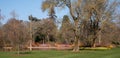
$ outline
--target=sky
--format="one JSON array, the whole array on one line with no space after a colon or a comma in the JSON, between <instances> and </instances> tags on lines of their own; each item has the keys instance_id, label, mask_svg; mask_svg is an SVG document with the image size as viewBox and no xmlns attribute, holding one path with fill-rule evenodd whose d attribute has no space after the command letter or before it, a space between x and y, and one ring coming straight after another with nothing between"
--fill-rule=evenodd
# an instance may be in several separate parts
<instances>
[{"instance_id":1,"label":"sky","mask_svg":"<svg viewBox=\"0 0 120 58\"><path fill-rule=\"evenodd\" d=\"M13 11L15 11L18 16L17 19L24 20L25 21L29 21L28 16L31 15L34 17L36 17L40 19L47 18L48 16L48 12L47 11L43 12L42 12L41 8L42 2L45 0L0 0L0 7L2 16L6 17L4 19L3 21L2 19L2 23L6 23L8 20L8 19L12 18L11 17L10 13ZM57 8L55 9L56 13L57 19L63 19L61 18L65 15L68 15L69 17L69 9L65 8L66 9ZM111 0L109 1L113 1L115 0ZM118 8L119 9L120 11L120 8Z\"/></svg>"},{"instance_id":2,"label":"sky","mask_svg":"<svg viewBox=\"0 0 120 58\"><path fill-rule=\"evenodd\" d=\"M17 18L21 20L28 21L29 21L28 18L29 15L31 15L40 19L47 18L48 16L48 12L47 11L43 12L42 13L41 7L43 0L0 0L0 4L1 14L6 17L4 19L2 22L4 23L7 22L9 18L11 18L10 12L11 13L13 11L15 11L18 16ZM54 10L58 13L55 14L59 17L56 17L59 19L63 17L63 16L68 14L68 9L65 9L64 11L59 8L58 8Z\"/></svg>"}]
</instances>

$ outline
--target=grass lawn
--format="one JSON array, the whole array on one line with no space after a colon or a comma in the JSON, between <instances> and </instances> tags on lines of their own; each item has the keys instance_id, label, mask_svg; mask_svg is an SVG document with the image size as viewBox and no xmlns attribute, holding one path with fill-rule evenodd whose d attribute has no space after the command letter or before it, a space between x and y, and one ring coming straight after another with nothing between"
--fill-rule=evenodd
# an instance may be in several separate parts
<instances>
[{"instance_id":1,"label":"grass lawn","mask_svg":"<svg viewBox=\"0 0 120 58\"><path fill-rule=\"evenodd\" d=\"M42 50L37 51L33 51L28 54L23 54L19 55L15 54L17 52L0 52L0 58L120 58L120 48L113 48L115 49L105 50L80 50L80 52L65 51L51 50L44 50L40 51Z\"/></svg>"}]
</instances>

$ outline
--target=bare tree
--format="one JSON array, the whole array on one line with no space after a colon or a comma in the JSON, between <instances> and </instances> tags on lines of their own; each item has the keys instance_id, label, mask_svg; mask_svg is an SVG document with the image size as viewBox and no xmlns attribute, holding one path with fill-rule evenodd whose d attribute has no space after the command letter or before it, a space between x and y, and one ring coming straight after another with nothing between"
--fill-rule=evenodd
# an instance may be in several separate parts
<instances>
[{"instance_id":1,"label":"bare tree","mask_svg":"<svg viewBox=\"0 0 120 58\"><path fill-rule=\"evenodd\" d=\"M1 20L5 18L4 17L1 13L1 8L0 11L0 49L2 49L4 44L3 41L3 33Z\"/></svg>"},{"instance_id":2,"label":"bare tree","mask_svg":"<svg viewBox=\"0 0 120 58\"><path fill-rule=\"evenodd\" d=\"M118 5L118 1L114 1L110 2L109 0L45 0L43 3L42 9L44 10L52 8L48 5L53 5L51 6L56 7L67 6L70 12L70 14L74 22L75 30L74 28L75 32L75 37L74 46L75 44L73 51L79 51L79 45L80 41L78 40L87 39L88 41L90 46L95 47L95 42L98 37L98 34L103 27L102 27L104 23L105 22L109 20L112 20L114 13L115 10Z\"/></svg>"},{"instance_id":3,"label":"bare tree","mask_svg":"<svg viewBox=\"0 0 120 58\"><path fill-rule=\"evenodd\" d=\"M19 54L21 50L22 50L24 46L27 42L30 36L29 35L28 24L25 24L25 22L21 20L18 20L16 17L16 13L14 12L12 12L12 18L10 18L8 22L5 24L4 24L3 28L5 41L7 41L6 44L9 43L7 44L11 44L12 47L16 50L17 48L18 54Z\"/></svg>"}]
</instances>

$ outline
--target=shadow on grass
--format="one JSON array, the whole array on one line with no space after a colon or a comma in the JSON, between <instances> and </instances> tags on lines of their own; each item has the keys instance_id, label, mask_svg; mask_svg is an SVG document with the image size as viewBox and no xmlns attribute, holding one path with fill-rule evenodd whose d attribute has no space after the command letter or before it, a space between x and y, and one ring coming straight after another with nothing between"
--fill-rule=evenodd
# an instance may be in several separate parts
<instances>
[{"instance_id":1,"label":"shadow on grass","mask_svg":"<svg viewBox=\"0 0 120 58\"><path fill-rule=\"evenodd\" d=\"M34 54L30 51L20 51L19 53L17 52L14 53L20 55L25 55Z\"/></svg>"}]
</instances>

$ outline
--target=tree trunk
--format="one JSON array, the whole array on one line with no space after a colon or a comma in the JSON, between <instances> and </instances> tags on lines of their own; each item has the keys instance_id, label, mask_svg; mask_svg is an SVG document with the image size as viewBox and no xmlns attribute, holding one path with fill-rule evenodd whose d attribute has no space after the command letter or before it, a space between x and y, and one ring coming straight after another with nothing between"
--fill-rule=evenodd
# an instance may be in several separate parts
<instances>
[{"instance_id":1,"label":"tree trunk","mask_svg":"<svg viewBox=\"0 0 120 58\"><path fill-rule=\"evenodd\" d=\"M50 43L49 34L48 32L47 35L48 45Z\"/></svg>"},{"instance_id":2,"label":"tree trunk","mask_svg":"<svg viewBox=\"0 0 120 58\"><path fill-rule=\"evenodd\" d=\"M78 52L79 50L79 45L80 41L79 40L79 35L80 37L78 30L79 30L78 27L78 20L76 20L74 21L75 25L75 29L74 34L75 32L75 38L73 50L74 52Z\"/></svg>"},{"instance_id":3,"label":"tree trunk","mask_svg":"<svg viewBox=\"0 0 120 58\"><path fill-rule=\"evenodd\" d=\"M95 42L97 38L96 33L95 33L93 37L93 39L91 47L96 47L96 46Z\"/></svg>"},{"instance_id":4,"label":"tree trunk","mask_svg":"<svg viewBox=\"0 0 120 58\"><path fill-rule=\"evenodd\" d=\"M32 51L32 40L30 40L30 51Z\"/></svg>"},{"instance_id":5,"label":"tree trunk","mask_svg":"<svg viewBox=\"0 0 120 58\"><path fill-rule=\"evenodd\" d=\"M43 40L43 44L45 44L45 37Z\"/></svg>"},{"instance_id":6,"label":"tree trunk","mask_svg":"<svg viewBox=\"0 0 120 58\"><path fill-rule=\"evenodd\" d=\"M20 45L18 43L17 49L18 49L17 53L19 56L20 52Z\"/></svg>"},{"instance_id":7,"label":"tree trunk","mask_svg":"<svg viewBox=\"0 0 120 58\"><path fill-rule=\"evenodd\" d=\"M73 52L78 52L79 50L79 43L80 43L79 39L75 36L75 40L74 45Z\"/></svg>"},{"instance_id":8,"label":"tree trunk","mask_svg":"<svg viewBox=\"0 0 120 58\"><path fill-rule=\"evenodd\" d=\"M99 42L98 40L99 45L101 45L101 31L100 29L98 36L99 36L98 38Z\"/></svg>"}]
</instances>

